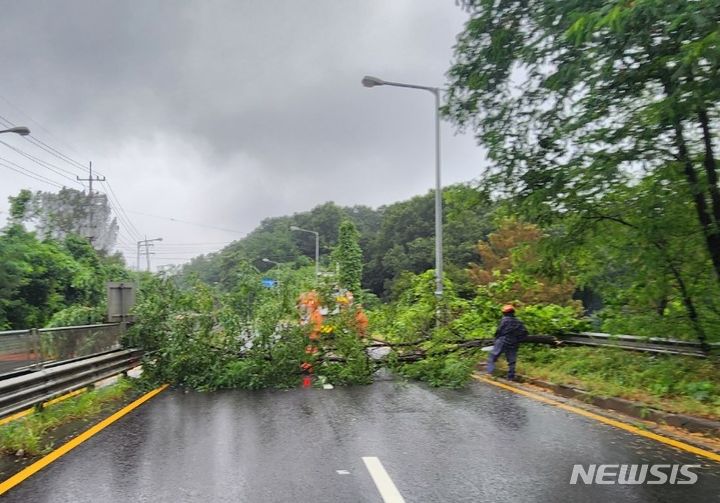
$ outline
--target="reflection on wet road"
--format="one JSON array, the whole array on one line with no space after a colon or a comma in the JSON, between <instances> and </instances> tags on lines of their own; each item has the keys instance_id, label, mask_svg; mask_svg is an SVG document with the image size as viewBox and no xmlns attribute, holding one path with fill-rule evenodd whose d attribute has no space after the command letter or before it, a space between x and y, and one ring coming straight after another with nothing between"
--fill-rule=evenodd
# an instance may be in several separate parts
<instances>
[{"instance_id":1,"label":"reflection on wet road","mask_svg":"<svg viewBox=\"0 0 720 503\"><path fill-rule=\"evenodd\" d=\"M415 384L384 380L369 386L324 390L189 392L168 390L7 493L6 502L285 502L379 502L384 501L362 458L377 457L406 502L636 501L716 501L720 492L720 465L647 439L481 383L474 383L464 390L431 389ZM702 464L697 485L569 485L573 464L661 463Z\"/></svg>"}]
</instances>

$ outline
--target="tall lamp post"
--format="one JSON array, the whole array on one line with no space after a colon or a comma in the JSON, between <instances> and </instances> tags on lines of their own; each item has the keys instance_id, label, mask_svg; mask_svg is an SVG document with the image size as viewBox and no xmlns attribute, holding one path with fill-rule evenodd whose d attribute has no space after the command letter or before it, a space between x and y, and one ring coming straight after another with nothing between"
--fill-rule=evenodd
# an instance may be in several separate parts
<instances>
[{"instance_id":1,"label":"tall lamp post","mask_svg":"<svg viewBox=\"0 0 720 503\"><path fill-rule=\"evenodd\" d=\"M315 231L303 229L299 227L295 226L291 226L289 230L295 231L299 231L314 234L315 236L315 258L316 280L319 278L319 233Z\"/></svg>"},{"instance_id":2,"label":"tall lamp post","mask_svg":"<svg viewBox=\"0 0 720 503\"><path fill-rule=\"evenodd\" d=\"M18 134L22 136L25 136L30 134L30 132L29 128L22 126L18 126L3 130L0 130L0 133L13 133Z\"/></svg>"},{"instance_id":3,"label":"tall lamp post","mask_svg":"<svg viewBox=\"0 0 720 503\"><path fill-rule=\"evenodd\" d=\"M436 287L435 294L439 300L443 295L443 269L442 202L441 169L440 130L440 88L425 86L397 82L385 81L379 78L370 76L366 76L361 80L364 87L372 87L385 85L390 86L424 90L432 93L435 97L435 159L436 163L435 176L436 180L435 195L435 265Z\"/></svg>"},{"instance_id":4,"label":"tall lamp post","mask_svg":"<svg viewBox=\"0 0 720 503\"><path fill-rule=\"evenodd\" d=\"M267 258L262 258L261 261L266 263L273 264L273 266L279 266L280 264L280 263Z\"/></svg>"}]
</instances>

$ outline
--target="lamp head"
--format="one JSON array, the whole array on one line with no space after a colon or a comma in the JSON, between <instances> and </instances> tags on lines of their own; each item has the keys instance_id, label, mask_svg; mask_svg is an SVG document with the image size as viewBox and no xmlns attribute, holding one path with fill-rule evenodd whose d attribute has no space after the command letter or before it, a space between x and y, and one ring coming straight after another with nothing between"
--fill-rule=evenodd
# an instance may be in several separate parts
<instances>
[{"instance_id":1,"label":"lamp head","mask_svg":"<svg viewBox=\"0 0 720 503\"><path fill-rule=\"evenodd\" d=\"M383 85L385 84L385 81L376 77L370 76L364 76L361 82L363 86L368 87L373 87Z\"/></svg>"},{"instance_id":2,"label":"lamp head","mask_svg":"<svg viewBox=\"0 0 720 503\"><path fill-rule=\"evenodd\" d=\"M4 131L2 132L15 133L24 136L29 135L30 131L28 127L22 126L17 126L11 128Z\"/></svg>"}]
</instances>

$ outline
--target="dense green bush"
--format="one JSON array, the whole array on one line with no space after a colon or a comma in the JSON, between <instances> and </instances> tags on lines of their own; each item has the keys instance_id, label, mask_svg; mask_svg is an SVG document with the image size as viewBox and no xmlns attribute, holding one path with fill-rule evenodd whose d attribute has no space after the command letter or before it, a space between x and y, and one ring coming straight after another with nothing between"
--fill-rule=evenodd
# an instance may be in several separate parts
<instances>
[{"instance_id":1,"label":"dense green bush","mask_svg":"<svg viewBox=\"0 0 720 503\"><path fill-rule=\"evenodd\" d=\"M93 249L87 239L74 235L68 235L62 242L51 239L40 240L34 232L29 232L17 224L6 227L0 233L0 329L23 329L72 324L98 321L103 317L99 313L105 301L105 281L121 281L129 278L129 273L118 256L107 256ZM92 310L81 306L93 306Z\"/></svg>"},{"instance_id":2,"label":"dense green bush","mask_svg":"<svg viewBox=\"0 0 720 503\"><path fill-rule=\"evenodd\" d=\"M96 307L92 307L81 305L74 305L54 313L46 325L47 328L87 325L101 323L104 321L105 314L106 310L104 306Z\"/></svg>"},{"instance_id":3,"label":"dense green bush","mask_svg":"<svg viewBox=\"0 0 720 503\"><path fill-rule=\"evenodd\" d=\"M305 271L296 272L299 278L291 278L289 273L275 288L262 288L259 273L248 270L245 277L239 278L234 290L228 293L220 293L199 282L187 290L181 290L169 279L153 279L143 286L141 298L134 311L139 322L132 328L129 341L148 350L144 365L146 380L156 383L167 382L199 389L238 388L285 388L298 385L303 378L302 363L312 363L316 383L327 382L335 384L363 384L371 382L373 368L354 324L354 307L344 307L335 301L335 294L329 285L321 285L319 296L330 311L324 319L322 335L316 343L316 352L309 354L311 323L302 324L295 302L303 288Z\"/></svg>"},{"instance_id":4,"label":"dense green bush","mask_svg":"<svg viewBox=\"0 0 720 503\"><path fill-rule=\"evenodd\" d=\"M485 358L479 347L457 349L457 343L467 340L482 339L492 339L501 316L500 311L501 305L496 302L497 292L505 287L501 284L492 285L493 291L491 296L486 287L478 288L476 296L471 301L459 297L452 282L446 278L444 284L445 289L443 298L439 303L435 295L434 271L429 271L419 275L406 275L404 279L406 287L395 304L376 311L371 316L373 333L392 344L417 341L419 345L409 347L407 351L423 350L424 354L421 361L408 363L396 359L392 367L405 376L427 381L431 385L459 386L468 381L478 360ZM538 305L518 306L518 316L526 325L530 333L536 335L551 335L587 328L587 324L581 317L576 306ZM442 322L438 324L436 318L438 313ZM507 278L505 282L513 282L514 278ZM398 347L397 351L402 355L403 349Z\"/></svg>"}]
</instances>

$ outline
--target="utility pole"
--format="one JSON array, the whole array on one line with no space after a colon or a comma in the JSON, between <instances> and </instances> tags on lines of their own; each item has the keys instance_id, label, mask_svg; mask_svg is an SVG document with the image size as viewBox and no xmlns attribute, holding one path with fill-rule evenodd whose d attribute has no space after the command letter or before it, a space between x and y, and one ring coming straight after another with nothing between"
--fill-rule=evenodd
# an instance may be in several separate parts
<instances>
[{"instance_id":1,"label":"utility pole","mask_svg":"<svg viewBox=\"0 0 720 503\"><path fill-rule=\"evenodd\" d=\"M162 238L147 239L145 235L145 239L137 242L137 257L136 268L138 272L140 269L140 265L141 247L145 246L145 252L147 262L146 271L150 272L150 254L151 256L150 247L155 245L152 242L161 241L164 239Z\"/></svg>"},{"instance_id":2,"label":"utility pole","mask_svg":"<svg viewBox=\"0 0 720 503\"><path fill-rule=\"evenodd\" d=\"M150 270L150 247L153 246L147 239L147 236L145 236L145 246L146 264L147 262L146 271L149 272Z\"/></svg>"},{"instance_id":3,"label":"utility pole","mask_svg":"<svg viewBox=\"0 0 720 503\"><path fill-rule=\"evenodd\" d=\"M94 234L93 211L93 182L97 181L101 182L106 180L105 176L99 177L97 176L93 177L92 168L92 160L89 163L89 177L85 179L78 176L76 177L78 181L85 181L89 182L89 192L88 196L89 204L89 236L87 236L91 244L95 238Z\"/></svg>"}]
</instances>

